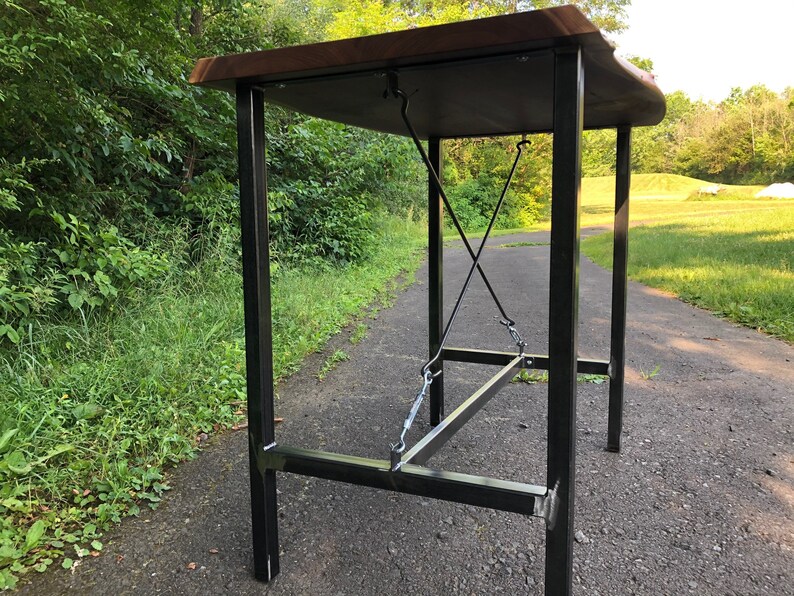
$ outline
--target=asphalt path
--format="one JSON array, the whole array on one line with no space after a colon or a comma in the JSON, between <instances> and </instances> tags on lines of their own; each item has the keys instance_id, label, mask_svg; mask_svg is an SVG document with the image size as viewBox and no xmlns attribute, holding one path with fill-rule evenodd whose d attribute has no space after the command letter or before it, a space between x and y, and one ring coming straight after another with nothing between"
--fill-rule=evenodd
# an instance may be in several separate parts
<instances>
[{"instance_id":1,"label":"asphalt path","mask_svg":"<svg viewBox=\"0 0 794 596\"><path fill-rule=\"evenodd\" d=\"M630 283L628 300L626 398L623 450L620 454L606 452L607 384L578 384L576 511L574 557L574 593L579 595L666 594L733 595L794 594L794 456L793 437L794 349L789 345L724 321L640 284ZM176 468L169 483L174 487L156 510L125 521L106 537L102 557L85 559L72 571L52 569L21 588L23 594L255 594L286 595L543 594L544 523L534 518L303 477L279 475L281 574L268 585L253 580L245 430L213 437L197 459ZM419 369L426 354L426 267L421 268L415 282L397 296L392 306L369 314L369 336L354 346L348 329L333 340L323 353L310 357L301 371L279 387L277 441L282 444L385 459L420 383ZM504 389L429 462L433 467L545 485L546 384L513 383ZM548 233L494 238L482 264L529 346L527 352L548 352ZM609 358L610 274L583 257L581 269L580 357ZM476 278L448 343L455 346L510 350L513 346L482 283ZM492 368L452 363L445 372L448 407L460 403L494 372ZM471 260L457 243L445 249L445 301L450 309ZM351 355L319 382L316 373L335 348ZM430 429L425 405L408 437L411 443ZM503 247L520 241L534 245Z\"/></svg>"}]
</instances>

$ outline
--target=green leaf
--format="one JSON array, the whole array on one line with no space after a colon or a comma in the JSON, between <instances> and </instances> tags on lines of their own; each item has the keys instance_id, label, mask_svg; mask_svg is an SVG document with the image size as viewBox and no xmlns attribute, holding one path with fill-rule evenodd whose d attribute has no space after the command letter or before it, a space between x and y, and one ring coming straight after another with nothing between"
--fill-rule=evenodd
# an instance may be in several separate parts
<instances>
[{"instance_id":1,"label":"green leaf","mask_svg":"<svg viewBox=\"0 0 794 596\"><path fill-rule=\"evenodd\" d=\"M71 305L73 309L77 310L83 305L84 301L82 295L77 293L69 294L68 301L70 305Z\"/></svg>"},{"instance_id":2,"label":"green leaf","mask_svg":"<svg viewBox=\"0 0 794 596\"><path fill-rule=\"evenodd\" d=\"M20 555L20 553L10 545L2 545L0 548L0 565L5 566L11 561L17 559Z\"/></svg>"},{"instance_id":3,"label":"green leaf","mask_svg":"<svg viewBox=\"0 0 794 596\"><path fill-rule=\"evenodd\" d=\"M10 446L10 442L13 437L18 433L19 429L15 428L5 431L0 438L0 453L2 453Z\"/></svg>"},{"instance_id":4,"label":"green leaf","mask_svg":"<svg viewBox=\"0 0 794 596\"><path fill-rule=\"evenodd\" d=\"M4 460L10 471L16 474L25 474L29 472L31 468L26 459L24 454L21 451L17 450L7 454Z\"/></svg>"},{"instance_id":5,"label":"green leaf","mask_svg":"<svg viewBox=\"0 0 794 596\"><path fill-rule=\"evenodd\" d=\"M103 544L100 540L95 540L91 542L91 544L92 548L97 551L101 551L103 548Z\"/></svg>"},{"instance_id":6,"label":"green leaf","mask_svg":"<svg viewBox=\"0 0 794 596\"><path fill-rule=\"evenodd\" d=\"M61 565L64 569L70 569L72 568L74 564L74 560L68 557L66 557L63 561Z\"/></svg>"},{"instance_id":7,"label":"green leaf","mask_svg":"<svg viewBox=\"0 0 794 596\"><path fill-rule=\"evenodd\" d=\"M10 590L15 588L17 583L17 578L8 570L0 569L0 590L10 589Z\"/></svg>"},{"instance_id":8,"label":"green leaf","mask_svg":"<svg viewBox=\"0 0 794 596\"><path fill-rule=\"evenodd\" d=\"M25 544L28 550L37 546L44 534L47 526L43 520L37 520L29 529L26 535Z\"/></svg>"},{"instance_id":9,"label":"green leaf","mask_svg":"<svg viewBox=\"0 0 794 596\"><path fill-rule=\"evenodd\" d=\"M87 403L85 404L80 404L72 409L72 413L76 420L82 420L91 419L105 412L103 407L95 403Z\"/></svg>"},{"instance_id":10,"label":"green leaf","mask_svg":"<svg viewBox=\"0 0 794 596\"><path fill-rule=\"evenodd\" d=\"M64 453L74 450L76 446L67 444L63 444L56 446L50 450L43 456L36 461L37 465L45 462L51 458Z\"/></svg>"},{"instance_id":11,"label":"green leaf","mask_svg":"<svg viewBox=\"0 0 794 596\"><path fill-rule=\"evenodd\" d=\"M16 330L12 326L8 325L2 325L0 328L0 337L5 334L13 344L19 344L20 338Z\"/></svg>"}]
</instances>

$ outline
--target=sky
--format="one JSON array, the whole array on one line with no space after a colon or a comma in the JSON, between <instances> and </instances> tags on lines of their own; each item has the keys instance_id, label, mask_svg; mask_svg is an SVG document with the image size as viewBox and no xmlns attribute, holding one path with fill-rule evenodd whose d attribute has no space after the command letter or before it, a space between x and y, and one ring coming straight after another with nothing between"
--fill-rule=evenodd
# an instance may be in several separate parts
<instances>
[{"instance_id":1,"label":"sky","mask_svg":"<svg viewBox=\"0 0 794 596\"><path fill-rule=\"evenodd\" d=\"M658 86L666 93L682 89L693 99L720 101L728 96L733 87L747 88L760 82L778 93L788 86L794 87L794 0L755 0L751 2L732 0L633 0L628 12L628 31L614 38L620 55L636 55L653 61Z\"/></svg>"}]
</instances>

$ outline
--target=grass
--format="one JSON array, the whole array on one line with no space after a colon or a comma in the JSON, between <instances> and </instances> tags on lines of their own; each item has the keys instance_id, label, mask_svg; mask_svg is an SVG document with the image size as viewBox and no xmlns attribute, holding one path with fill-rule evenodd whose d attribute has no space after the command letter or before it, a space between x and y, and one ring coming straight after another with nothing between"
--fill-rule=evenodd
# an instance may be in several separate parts
<instances>
[{"instance_id":1,"label":"grass","mask_svg":"<svg viewBox=\"0 0 794 596\"><path fill-rule=\"evenodd\" d=\"M631 180L631 204L630 209L632 223L676 218L685 212L690 216L709 216L714 214L751 211L762 209L774 210L779 201L767 199L756 199L752 196L764 186L744 186L722 185L725 190L714 197L696 197L697 189L714 183L675 174L633 174ZM582 178L581 211L581 227L612 225L614 210L615 176ZM526 228L493 230L491 236L495 237L549 229L549 220L544 220ZM470 240L482 238L485 230L473 230L466 233ZM456 230L445 230L445 241L456 241L458 237ZM720 202L719 207L712 204L716 199Z\"/></svg>"},{"instance_id":2,"label":"grass","mask_svg":"<svg viewBox=\"0 0 794 596\"><path fill-rule=\"evenodd\" d=\"M241 280L236 267L219 266L211 257L204 268L185 274L102 318L87 316L83 321L55 324L33 331L17 346L0 353L0 589L14 587L17 577L33 570L43 571L57 560L67 567L101 552L100 534L123 517L157 505L167 487L167 467L194 455L205 436L240 423L245 401L245 376ZM306 355L315 351L371 303L388 299L397 287L409 279L420 262L416 226L393 222L385 231L383 241L366 262L354 267L313 270L280 268L273 284L274 369L277 380L296 370ZM407 270L401 282L394 279Z\"/></svg>"},{"instance_id":3,"label":"grass","mask_svg":"<svg viewBox=\"0 0 794 596\"><path fill-rule=\"evenodd\" d=\"M500 249L504 248L525 247L548 246L551 244L548 242L538 242L521 241L517 242L512 242L491 246L487 248Z\"/></svg>"},{"instance_id":4,"label":"grass","mask_svg":"<svg viewBox=\"0 0 794 596\"><path fill-rule=\"evenodd\" d=\"M657 364L654 368L646 372L641 366L640 371L640 375L643 380L648 381L652 379L659 373L661 369L661 365Z\"/></svg>"},{"instance_id":5,"label":"grass","mask_svg":"<svg viewBox=\"0 0 794 596\"><path fill-rule=\"evenodd\" d=\"M671 292L684 300L741 324L794 343L794 280L791 264L794 246L794 200L757 199L753 196L763 186L742 186L720 185L725 189L715 196L698 196L697 190L713 183L693 178L670 174L633 174L632 179L630 213L632 225L630 248L629 274L632 279ZM615 177L583 178L581 226L609 226L613 223ZM582 248L585 254L603 267L611 267L612 247L610 233L583 240ZM541 222L531 228L520 230L498 230L496 236L548 229L549 222ZM481 238L482 232L473 232L469 238ZM519 242L500 246L524 245Z\"/></svg>"},{"instance_id":6,"label":"grass","mask_svg":"<svg viewBox=\"0 0 794 596\"><path fill-rule=\"evenodd\" d=\"M528 384L539 384L548 383L549 379L549 375L548 371L529 370L523 368L511 381L515 383L520 382ZM581 383L602 384L609 380L609 377L605 375L584 373L577 374L577 382Z\"/></svg>"},{"instance_id":7,"label":"grass","mask_svg":"<svg viewBox=\"0 0 794 596\"><path fill-rule=\"evenodd\" d=\"M331 372L340 362L348 361L350 357L344 350L335 350L325 361L317 374L317 379L322 382L330 371Z\"/></svg>"},{"instance_id":8,"label":"grass","mask_svg":"<svg viewBox=\"0 0 794 596\"><path fill-rule=\"evenodd\" d=\"M742 212L753 212L764 209L775 210L778 205L773 201L752 198L752 195L764 186L738 186L724 185L726 195L743 198L740 200L720 201L718 205L708 200L701 201L689 200L690 196L700 188L712 184L705 181L684 176L669 174L633 174L631 180L631 192L630 215L632 223L678 219L683 213L688 217L710 217L715 215ZM581 226L611 225L613 221L614 207L615 179L611 176L586 178L582 179L582 211Z\"/></svg>"},{"instance_id":9,"label":"grass","mask_svg":"<svg viewBox=\"0 0 794 596\"><path fill-rule=\"evenodd\" d=\"M653 223L633 228L630 235L629 276L633 279L675 294L686 301L712 311L733 321L759 330L789 342L794 342L794 272L791 265L794 252L794 200L765 203L750 210L724 212L722 202L711 217L693 217L686 211L675 210ZM582 246L586 255L604 267L611 267L612 246L610 234L585 239ZM713 208L714 203L689 203Z\"/></svg>"},{"instance_id":10,"label":"grass","mask_svg":"<svg viewBox=\"0 0 794 596\"><path fill-rule=\"evenodd\" d=\"M368 336L368 325L360 321L353 330L349 339L350 342L355 345L359 343Z\"/></svg>"}]
</instances>

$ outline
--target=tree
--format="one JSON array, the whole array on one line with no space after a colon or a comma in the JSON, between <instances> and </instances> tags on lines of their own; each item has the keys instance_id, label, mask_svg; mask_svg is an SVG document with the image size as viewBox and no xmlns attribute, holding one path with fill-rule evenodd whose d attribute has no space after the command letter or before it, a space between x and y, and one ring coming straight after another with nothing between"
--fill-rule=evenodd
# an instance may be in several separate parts
<instances>
[{"instance_id":1,"label":"tree","mask_svg":"<svg viewBox=\"0 0 794 596\"><path fill-rule=\"evenodd\" d=\"M726 183L768 183L772 181L790 179L794 174L792 165L791 134L794 129L794 107L785 94L779 95L763 86L755 86L745 90L734 88L728 98L716 105L697 104L680 118L676 134L679 141L673 152L675 169L683 174L714 179Z\"/></svg>"},{"instance_id":2,"label":"tree","mask_svg":"<svg viewBox=\"0 0 794 596\"><path fill-rule=\"evenodd\" d=\"M330 39L339 39L431 25L512 13L569 4L577 5L598 27L611 34L626 29L626 9L631 0L478 0L463 1L457 0L315 0L325 20L325 38Z\"/></svg>"}]
</instances>

